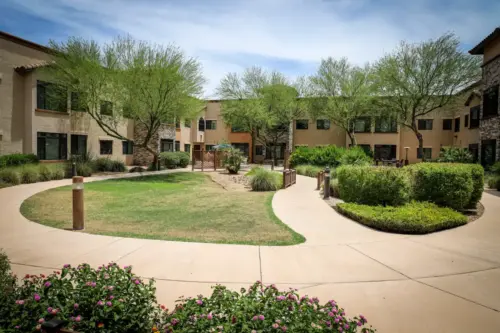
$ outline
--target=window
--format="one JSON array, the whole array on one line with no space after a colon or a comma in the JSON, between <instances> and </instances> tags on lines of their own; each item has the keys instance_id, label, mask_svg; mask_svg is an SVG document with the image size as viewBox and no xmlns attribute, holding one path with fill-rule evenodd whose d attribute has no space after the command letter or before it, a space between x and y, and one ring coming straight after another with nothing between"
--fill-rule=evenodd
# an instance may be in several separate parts
<instances>
[{"instance_id":1,"label":"window","mask_svg":"<svg viewBox=\"0 0 500 333\"><path fill-rule=\"evenodd\" d=\"M179 141L175 141L175 151L180 151L180 142Z\"/></svg>"},{"instance_id":2,"label":"window","mask_svg":"<svg viewBox=\"0 0 500 333\"><path fill-rule=\"evenodd\" d=\"M455 132L459 132L460 130L460 118L455 118L454 125L454 130Z\"/></svg>"},{"instance_id":3,"label":"window","mask_svg":"<svg viewBox=\"0 0 500 333\"><path fill-rule=\"evenodd\" d=\"M113 152L113 141L111 140L101 140L100 143L100 154L103 155L111 155Z\"/></svg>"},{"instance_id":4,"label":"window","mask_svg":"<svg viewBox=\"0 0 500 333\"><path fill-rule=\"evenodd\" d=\"M75 92L71 92L71 110L74 111L81 112L85 112L85 108L82 101L80 95L81 97L80 93Z\"/></svg>"},{"instance_id":5,"label":"window","mask_svg":"<svg viewBox=\"0 0 500 333\"><path fill-rule=\"evenodd\" d=\"M191 128L191 121L189 120L185 120L184 125L184 127L189 128Z\"/></svg>"},{"instance_id":6,"label":"window","mask_svg":"<svg viewBox=\"0 0 500 333\"><path fill-rule=\"evenodd\" d=\"M426 160L428 160L432 159L432 148L423 148L423 153L425 157ZM418 159L422 159L422 155L420 150L417 146L417 157Z\"/></svg>"},{"instance_id":7,"label":"window","mask_svg":"<svg viewBox=\"0 0 500 333\"><path fill-rule=\"evenodd\" d=\"M261 145L256 145L255 148L255 155L260 156L264 155L263 150L263 146Z\"/></svg>"},{"instance_id":8,"label":"window","mask_svg":"<svg viewBox=\"0 0 500 333\"><path fill-rule=\"evenodd\" d=\"M363 149L363 150L368 156L372 156L373 154L371 150L371 146L368 144L361 144L357 146L359 146L359 147Z\"/></svg>"},{"instance_id":9,"label":"window","mask_svg":"<svg viewBox=\"0 0 500 333\"><path fill-rule=\"evenodd\" d=\"M296 121L296 129L305 130L309 129L308 128L308 124L310 122L306 119L299 119L297 120Z\"/></svg>"},{"instance_id":10,"label":"window","mask_svg":"<svg viewBox=\"0 0 500 333\"><path fill-rule=\"evenodd\" d=\"M418 130L432 130L433 128L433 120L431 119L419 119L418 122Z\"/></svg>"},{"instance_id":11,"label":"window","mask_svg":"<svg viewBox=\"0 0 500 333\"><path fill-rule=\"evenodd\" d=\"M284 159L284 156L286 144L285 143L274 146L271 146L267 148L266 149L266 159L272 159L272 154L274 148L275 159L280 160L280 159Z\"/></svg>"},{"instance_id":12,"label":"window","mask_svg":"<svg viewBox=\"0 0 500 333\"><path fill-rule=\"evenodd\" d=\"M494 164L496 160L496 140L494 139L492 140L485 140L481 141L481 164L484 166L490 166Z\"/></svg>"},{"instance_id":13,"label":"window","mask_svg":"<svg viewBox=\"0 0 500 333\"><path fill-rule=\"evenodd\" d=\"M371 118L369 117L360 117L354 120L354 132L359 133L366 133L371 132Z\"/></svg>"},{"instance_id":14,"label":"window","mask_svg":"<svg viewBox=\"0 0 500 333\"><path fill-rule=\"evenodd\" d=\"M63 160L67 159L67 134L38 132L37 135L37 155L40 160Z\"/></svg>"},{"instance_id":15,"label":"window","mask_svg":"<svg viewBox=\"0 0 500 333\"><path fill-rule=\"evenodd\" d=\"M176 121L175 125L176 129L180 129L180 120L176 120Z\"/></svg>"},{"instance_id":16,"label":"window","mask_svg":"<svg viewBox=\"0 0 500 333\"><path fill-rule=\"evenodd\" d=\"M74 156L83 156L87 151L87 135L77 135L71 134L71 155Z\"/></svg>"},{"instance_id":17,"label":"window","mask_svg":"<svg viewBox=\"0 0 500 333\"><path fill-rule=\"evenodd\" d=\"M211 144L206 144L205 147L205 151L212 151L214 150L214 146L216 146Z\"/></svg>"},{"instance_id":18,"label":"window","mask_svg":"<svg viewBox=\"0 0 500 333\"><path fill-rule=\"evenodd\" d=\"M105 115L112 116L113 113L112 108L113 110L113 103L108 101L101 101L100 110L101 115Z\"/></svg>"},{"instance_id":19,"label":"window","mask_svg":"<svg viewBox=\"0 0 500 333\"><path fill-rule=\"evenodd\" d=\"M443 130L452 130L452 119L443 119Z\"/></svg>"},{"instance_id":20,"label":"window","mask_svg":"<svg viewBox=\"0 0 500 333\"><path fill-rule=\"evenodd\" d=\"M131 141L122 141L122 154L125 155L132 155L133 153L133 142Z\"/></svg>"},{"instance_id":21,"label":"window","mask_svg":"<svg viewBox=\"0 0 500 333\"><path fill-rule=\"evenodd\" d=\"M469 115L465 115L464 120L464 128L468 128L469 124Z\"/></svg>"},{"instance_id":22,"label":"window","mask_svg":"<svg viewBox=\"0 0 500 333\"><path fill-rule=\"evenodd\" d=\"M247 143L231 143L231 144L234 148L238 149L242 152L244 156L248 157L249 155L249 144Z\"/></svg>"},{"instance_id":23,"label":"window","mask_svg":"<svg viewBox=\"0 0 500 333\"><path fill-rule=\"evenodd\" d=\"M174 140L172 139L161 139L160 142L160 152L170 152L174 151Z\"/></svg>"},{"instance_id":24,"label":"window","mask_svg":"<svg viewBox=\"0 0 500 333\"><path fill-rule=\"evenodd\" d=\"M209 130L216 130L217 125L217 121L215 120L206 120L206 129Z\"/></svg>"},{"instance_id":25,"label":"window","mask_svg":"<svg viewBox=\"0 0 500 333\"><path fill-rule=\"evenodd\" d=\"M316 122L316 126L318 130L329 130L330 128L330 120L322 119L318 119Z\"/></svg>"},{"instance_id":26,"label":"window","mask_svg":"<svg viewBox=\"0 0 500 333\"><path fill-rule=\"evenodd\" d=\"M377 117L375 120L375 132L378 133L396 133L397 131L397 124L396 119L395 119L388 117Z\"/></svg>"},{"instance_id":27,"label":"window","mask_svg":"<svg viewBox=\"0 0 500 333\"><path fill-rule=\"evenodd\" d=\"M396 159L396 154L397 146L395 145L375 145L374 148L374 155L375 159L380 160L392 160Z\"/></svg>"},{"instance_id":28,"label":"window","mask_svg":"<svg viewBox=\"0 0 500 333\"><path fill-rule=\"evenodd\" d=\"M56 111L63 112L67 112L67 93L59 86L55 84L47 82L41 81L37 81L37 108L39 109Z\"/></svg>"},{"instance_id":29,"label":"window","mask_svg":"<svg viewBox=\"0 0 500 333\"><path fill-rule=\"evenodd\" d=\"M470 108L470 125L469 127L470 129L479 127L479 122L480 122L479 118L480 112L480 105Z\"/></svg>"},{"instance_id":30,"label":"window","mask_svg":"<svg viewBox=\"0 0 500 333\"><path fill-rule=\"evenodd\" d=\"M205 129L205 120L202 118L200 118L198 122L198 130L200 131L204 131Z\"/></svg>"},{"instance_id":31,"label":"window","mask_svg":"<svg viewBox=\"0 0 500 333\"><path fill-rule=\"evenodd\" d=\"M184 152L186 152L190 153L191 151L191 145L189 144L184 144Z\"/></svg>"},{"instance_id":32,"label":"window","mask_svg":"<svg viewBox=\"0 0 500 333\"><path fill-rule=\"evenodd\" d=\"M236 126L231 126L231 132L238 133L245 132L245 131L242 127Z\"/></svg>"},{"instance_id":33,"label":"window","mask_svg":"<svg viewBox=\"0 0 500 333\"><path fill-rule=\"evenodd\" d=\"M473 157L473 162L476 163L478 162L479 154L479 144L469 144L469 151Z\"/></svg>"},{"instance_id":34,"label":"window","mask_svg":"<svg viewBox=\"0 0 500 333\"><path fill-rule=\"evenodd\" d=\"M495 86L489 88L484 91L483 98L483 119L489 117L498 115L498 107L499 89L499 85L495 85Z\"/></svg>"}]
</instances>

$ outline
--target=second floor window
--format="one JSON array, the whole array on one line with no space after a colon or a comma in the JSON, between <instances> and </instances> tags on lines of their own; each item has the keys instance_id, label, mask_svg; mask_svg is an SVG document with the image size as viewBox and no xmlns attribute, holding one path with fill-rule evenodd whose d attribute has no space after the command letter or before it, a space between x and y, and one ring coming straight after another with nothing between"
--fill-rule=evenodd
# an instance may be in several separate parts
<instances>
[{"instance_id":1,"label":"second floor window","mask_svg":"<svg viewBox=\"0 0 500 333\"><path fill-rule=\"evenodd\" d=\"M360 117L354 120L354 132L361 133L366 133L371 132L371 118L369 117Z\"/></svg>"},{"instance_id":2,"label":"second floor window","mask_svg":"<svg viewBox=\"0 0 500 333\"><path fill-rule=\"evenodd\" d=\"M499 89L499 85L495 85L495 86L489 88L484 91L483 98L483 118L487 118L489 117L498 115L498 107Z\"/></svg>"},{"instance_id":3,"label":"second floor window","mask_svg":"<svg viewBox=\"0 0 500 333\"><path fill-rule=\"evenodd\" d=\"M239 133L241 132L245 132L245 131L242 127L236 126L232 126L231 128L231 132Z\"/></svg>"},{"instance_id":4,"label":"second floor window","mask_svg":"<svg viewBox=\"0 0 500 333\"><path fill-rule=\"evenodd\" d=\"M433 120L431 119L419 119L418 122L418 130L432 130L433 128Z\"/></svg>"},{"instance_id":5,"label":"second floor window","mask_svg":"<svg viewBox=\"0 0 500 333\"><path fill-rule=\"evenodd\" d=\"M396 119L391 118L387 117L377 117L375 123L375 132L380 133L396 133L397 131L397 124Z\"/></svg>"},{"instance_id":6,"label":"second floor window","mask_svg":"<svg viewBox=\"0 0 500 333\"><path fill-rule=\"evenodd\" d=\"M316 121L317 129L322 130L329 130L330 128L330 120L326 119L319 119Z\"/></svg>"},{"instance_id":7,"label":"second floor window","mask_svg":"<svg viewBox=\"0 0 500 333\"><path fill-rule=\"evenodd\" d=\"M52 111L67 112L67 93L59 86L55 84L43 81L37 81L37 109L50 110Z\"/></svg>"},{"instance_id":8,"label":"second floor window","mask_svg":"<svg viewBox=\"0 0 500 333\"><path fill-rule=\"evenodd\" d=\"M81 94L76 92L71 92L71 99L70 97L71 103L71 109L72 111L85 112L85 108L81 97Z\"/></svg>"},{"instance_id":9,"label":"second floor window","mask_svg":"<svg viewBox=\"0 0 500 333\"><path fill-rule=\"evenodd\" d=\"M217 121L215 120L206 120L206 129L209 130L216 130L217 125Z\"/></svg>"},{"instance_id":10,"label":"second floor window","mask_svg":"<svg viewBox=\"0 0 500 333\"><path fill-rule=\"evenodd\" d=\"M308 128L308 123L309 123L307 119L299 119L297 120L296 121L296 129L305 130L309 129Z\"/></svg>"},{"instance_id":11,"label":"second floor window","mask_svg":"<svg viewBox=\"0 0 500 333\"><path fill-rule=\"evenodd\" d=\"M452 119L443 119L443 130L452 130Z\"/></svg>"},{"instance_id":12,"label":"second floor window","mask_svg":"<svg viewBox=\"0 0 500 333\"><path fill-rule=\"evenodd\" d=\"M112 116L113 112L113 103L109 101L101 101L100 110L101 115L105 115Z\"/></svg>"},{"instance_id":13,"label":"second floor window","mask_svg":"<svg viewBox=\"0 0 500 333\"><path fill-rule=\"evenodd\" d=\"M470 109L470 124L469 128L471 129L479 127L480 119L479 120L480 111L480 107L479 105L471 108Z\"/></svg>"},{"instance_id":14,"label":"second floor window","mask_svg":"<svg viewBox=\"0 0 500 333\"><path fill-rule=\"evenodd\" d=\"M460 130L460 118L455 118L455 123L454 130L455 132L459 132Z\"/></svg>"},{"instance_id":15,"label":"second floor window","mask_svg":"<svg viewBox=\"0 0 500 333\"><path fill-rule=\"evenodd\" d=\"M191 121L187 120L185 120L184 125L184 127L189 128L191 127Z\"/></svg>"}]
</instances>

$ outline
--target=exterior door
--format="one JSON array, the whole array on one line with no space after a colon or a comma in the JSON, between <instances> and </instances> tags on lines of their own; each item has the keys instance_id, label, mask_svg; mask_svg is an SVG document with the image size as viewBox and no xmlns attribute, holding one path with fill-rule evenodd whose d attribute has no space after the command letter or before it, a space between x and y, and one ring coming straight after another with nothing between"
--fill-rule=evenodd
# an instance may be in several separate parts
<instances>
[{"instance_id":1,"label":"exterior door","mask_svg":"<svg viewBox=\"0 0 500 333\"><path fill-rule=\"evenodd\" d=\"M494 140L482 140L481 145L481 164L484 166L490 166L494 164L496 160L496 140L492 139Z\"/></svg>"}]
</instances>

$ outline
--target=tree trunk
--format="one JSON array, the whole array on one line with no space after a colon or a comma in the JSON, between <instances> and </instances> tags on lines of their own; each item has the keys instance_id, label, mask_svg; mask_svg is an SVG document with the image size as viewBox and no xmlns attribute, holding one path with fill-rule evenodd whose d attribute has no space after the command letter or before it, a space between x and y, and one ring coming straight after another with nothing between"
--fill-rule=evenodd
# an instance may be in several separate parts
<instances>
[{"instance_id":1,"label":"tree trunk","mask_svg":"<svg viewBox=\"0 0 500 333\"><path fill-rule=\"evenodd\" d=\"M253 129L251 132L252 149L251 154L251 163L255 163L255 159L256 145L256 133Z\"/></svg>"},{"instance_id":2,"label":"tree trunk","mask_svg":"<svg viewBox=\"0 0 500 333\"><path fill-rule=\"evenodd\" d=\"M348 133L349 138L351 142L351 146L353 147L357 145L357 144L354 132L349 132L348 130L347 134Z\"/></svg>"},{"instance_id":3,"label":"tree trunk","mask_svg":"<svg viewBox=\"0 0 500 333\"><path fill-rule=\"evenodd\" d=\"M423 137L422 135L418 130L414 123L412 129L414 132L418 141L418 150L420 152L421 156L422 162L425 162L425 156L423 150ZM418 156L418 152L417 151L417 154Z\"/></svg>"},{"instance_id":4,"label":"tree trunk","mask_svg":"<svg viewBox=\"0 0 500 333\"><path fill-rule=\"evenodd\" d=\"M271 158L272 162L271 166L271 170L274 170L275 164L275 148L273 145L271 148Z\"/></svg>"}]
</instances>

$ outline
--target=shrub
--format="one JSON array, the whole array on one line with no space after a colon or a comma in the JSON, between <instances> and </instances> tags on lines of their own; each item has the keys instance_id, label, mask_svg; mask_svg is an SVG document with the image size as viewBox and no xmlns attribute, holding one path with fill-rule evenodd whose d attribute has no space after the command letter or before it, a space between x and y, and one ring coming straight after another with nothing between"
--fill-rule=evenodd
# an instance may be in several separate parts
<instances>
[{"instance_id":1,"label":"shrub","mask_svg":"<svg viewBox=\"0 0 500 333\"><path fill-rule=\"evenodd\" d=\"M248 290L243 288L238 292L232 291L221 285L215 287L211 296L185 299L180 303L174 312L164 312L163 322L171 323L166 327L161 327L168 332L224 332L228 333L253 332L319 332L323 331L334 332L360 332L371 333L375 331L370 327L366 327L367 319L363 316L349 318L345 316L345 312L334 300L330 300L322 305L317 297L300 296L295 290L279 291L275 285L264 286L260 281L250 286Z\"/></svg>"},{"instance_id":2,"label":"shrub","mask_svg":"<svg viewBox=\"0 0 500 333\"><path fill-rule=\"evenodd\" d=\"M38 182L40 178L40 174L39 171L38 166L32 165L25 165L19 168L19 170L21 179L21 183L25 184L34 183Z\"/></svg>"},{"instance_id":3,"label":"shrub","mask_svg":"<svg viewBox=\"0 0 500 333\"><path fill-rule=\"evenodd\" d=\"M330 182L330 193L333 197L337 198L340 198L340 192L339 188L338 179L332 179Z\"/></svg>"},{"instance_id":4,"label":"shrub","mask_svg":"<svg viewBox=\"0 0 500 333\"><path fill-rule=\"evenodd\" d=\"M162 165L169 169L174 169L178 167L180 163L180 159L179 155L175 152L164 152L160 154L160 160Z\"/></svg>"},{"instance_id":5,"label":"shrub","mask_svg":"<svg viewBox=\"0 0 500 333\"><path fill-rule=\"evenodd\" d=\"M88 177L92 176L93 170L93 165L90 163L78 163L76 166L76 171L78 176Z\"/></svg>"},{"instance_id":6,"label":"shrub","mask_svg":"<svg viewBox=\"0 0 500 333\"><path fill-rule=\"evenodd\" d=\"M21 183L21 178L19 170L16 168L7 168L5 169L0 169L0 180L13 185L17 185Z\"/></svg>"},{"instance_id":7,"label":"shrub","mask_svg":"<svg viewBox=\"0 0 500 333\"><path fill-rule=\"evenodd\" d=\"M256 168L250 180L250 184L253 191L275 191L282 188L282 174L272 171L261 168Z\"/></svg>"},{"instance_id":8,"label":"shrub","mask_svg":"<svg viewBox=\"0 0 500 333\"><path fill-rule=\"evenodd\" d=\"M489 188L494 189L500 190L500 176L494 175L496 176L489 177L487 183Z\"/></svg>"},{"instance_id":9,"label":"shrub","mask_svg":"<svg viewBox=\"0 0 500 333\"><path fill-rule=\"evenodd\" d=\"M464 208L481 197L482 189L477 188L483 178L478 176L478 170L466 164L438 163L418 163L408 167L412 174L413 178L413 192L416 200L433 202L441 206L447 206L459 210ZM472 171L474 169L474 182Z\"/></svg>"},{"instance_id":10,"label":"shrub","mask_svg":"<svg viewBox=\"0 0 500 333\"><path fill-rule=\"evenodd\" d=\"M495 162L490 168L490 171L497 175L500 175L500 160L499 162Z\"/></svg>"},{"instance_id":11,"label":"shrub","mask_svg":"<svg viewBox=\"0 0 500 333\"><path fill-rule=\"evenodd\" d=\"M111 170L112 168L112 160L111 160L108 158L98 158L92 163L93 167L93 171L96 172L107 172ZM78 162L77 165L79 164Z\"/></svg>"},{"instance_id":12,"label":"shrub","mask_svg":"<svg viewBox=\"0 0 500 333\"><path fill-rule=\"evenodd\" d=\"M42 165L39 166L39 180L42 181L49 181L53 179L53 170L47 165L42 164Z\"/></svg>"},{"instance_id":13,"label":"shrub","mask_svg":"<svg viewBox=\"0 0 500 333\"><path fill-rule=\"evenodd\" d=\"M9 260L5 253L0 249L0 329L9 327L10 323L10 315L15 305L15 299L14 291L16 287L16 280L11 272L11 268Z\"/></svg>"},{"instance_id":14,"label":"shrub","mask_svg":"<svg viewBox=\"0 0 500 333\"><path fill-rule=\"evenodd\" d=\"M477 164L468 164L464 166L469 169L471 174L473 184L473 188L469 202L466 207L475 207L480 200L482 196L484 189L484 170L482 166Z\"/></svg>"},{"instance_id":15,"label":"shrub","mask_svg":"<svg viewBox=\"0 0 500 333\"><path fill-rule=\"evenodd\" d=\"M65 178L65 174L64 165L60 164L57 164L50 167L50 168L52 172L52 180L58 180L63 179Z\"/></svg>"},{"instance_id":16,"label":"shrub","mask_svg":"<svg viewBox=\"0 0 500 333\"><path fill-rule=\"evenodd\" d=\"M330 145L328 146L324 146L311 148L305 147L298 147L294 150L290 156L289 162L291 167L295 167L299 165L307 165L307 164L324 167L326 166L335 167L339 165L342 157L346 151L346 149L342 147L338 147L334 145Z\"/></svg>"},{"instance_id":17,"label":"shrub","mask_svg":"<svg viewBox=\"0 0 500 333\"><path fill-rule=\"evenodd\" d=\"M417 234L423 234L459 226L467 223L467 217L449 208L440 207L432 203L426 202L412 202L402 206L397 207L387 206L375 206L363 205L352 203L339 203L336 207L339 212L356 221L373 228L384 231L400 233Z\"/></svg>"},{"instance_id":18,"label":"shrub","mask_svg":"<svg viewBox=\"0 0 500 333\"><path fill-rule=\"evenodd\" d=\"M342 199L347 202L351 202L370 205L389 205L396 206L404 204L410 200L411 184L409 174L404 168L362 166L342 166L337 169L338 189Z\"/></svg>"},{"instance_id":19,"label":"shrub","mask_svg":"<svg viewBox=\"0 0 500 333\"><path fill-rule=\"evenodd\" d=\"M319 172L324 170L324 168L312 165L299 165L295 167L297 174L309 177L317 177L317 175Z\"/></svg>"},{"instance_id":20,"label":"shrub","mask_svg":"<svg viewBox=\"0 0 500 333\"><path fill-rule=\"evenodd\" d=\"M440 152L437 162L456 163L473 163L473 157L471 153L467 149L456 147L443 147Z\"/></svg>"},{"instance_id":21,"label":"shrub","mask_svg":"<svg viewBox=\"0 0 500 333\"><path fill-rule=\"evenodd\" d=\"M224 153L224 158L223 163L227 171L231 174L237 174L240 169L242 163L244 159L243 154L240 150L232 147L229 148L225 149L224 148L225 155Z\"/></svg>"},{"instance_id":22,"label":"shrub","mask_svg":"<svg viewBox=\"0 0 500 333\"><path fill-rule=\"evenodd\" d=\"M113 160L111 162L111 170L108 171L115 172L124 172L126 171L126 167L124 162L123 161Z\"/></svg>"},{"instance_id":23,"label":"shrub","mask_svg":"<svg viewBox=\"0 0 500 333\"><path fill-rule=\"evenodd\" d=\"M13 166L18 166L28 164L35 164L39 162L38 158L36 155L32 154L9 154L11 155L6 155L0 156L0 168L8 167Z\"/></svg>"},{"instance_id":24,"label":"shrub","mask_svg":"<svg viewBox=\"0 0 500 333\"><path fill-rule=\"evenodd\" d=\"M146 171L146 169L142 167L138 166L132 168L128 171L131 173L137 173L137 172L141 173L145 171Z\"/></svg>"},{"instance_id":25,"label":"shrub","mask_svg":"<svg viewBox=\"0 0 500 333\"><path fill-rule=\"evenodd\" d=\"M179 167L184 168L188 166L190 161L190 154L187 152L177 152L177 153L179 156Z\"/></svg>"},{"instance_id":26,"label":"shrub","mask_svg":"<svg viewBox=\"0 0 500 333\"><path fill-rule=\"evenodd\" d=\"M341 157L339 161L341 165L367 165L372 164L373 160L370 156L369 157L361 147L356 146L351 148L347 149Z\"/></svg>"}]
</instances>

